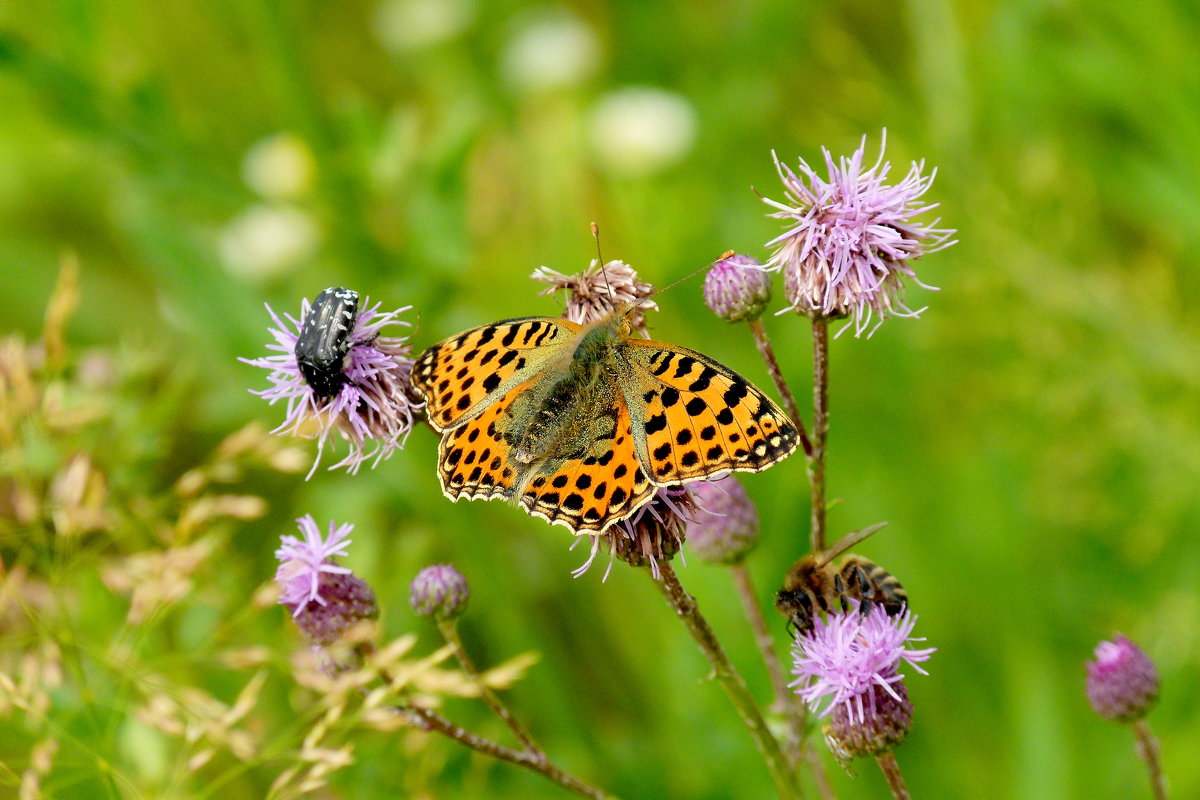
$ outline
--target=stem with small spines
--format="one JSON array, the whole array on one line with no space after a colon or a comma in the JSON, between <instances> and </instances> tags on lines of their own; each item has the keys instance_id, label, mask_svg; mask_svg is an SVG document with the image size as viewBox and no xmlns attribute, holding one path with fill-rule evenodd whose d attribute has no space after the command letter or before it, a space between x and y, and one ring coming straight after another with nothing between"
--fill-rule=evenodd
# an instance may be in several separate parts
<instances>
[{"instance_id":1,"label":"stem with small spines","mask_svg":"<svg viewBox=\"0 0 1200 800\"><path fill-rule=\"evenodd\" d=\"M763 660L775 694L775 708L784 718L788 727L787 757L793 768L799 763L803 745L806 709L797 696L788 690L787 681L775 649L775 643L759 604L750 574L743 561L730 566L732 577L754 635L755 641Z\"/></svg>"},{"instance_id":2,"label":"stem with small spines","mask_svg":"<svg viewBox=\"0 0 1200 800\"><path fill-rule=\"evenodd\" d=\"M783 401L784 407L796 428L801 446L806 455L811 458L812 454L812 446L798 408L795 397L783 376L771 342L760 318L748 321L756 346L768 370L770 376Z\"/></svg>"},{"instance_id":3,"label":"stem with small spines","mask_svg":"<svg viewBox=\"0 0 1200 800\"><path fill-rule=\"evenodd\" d=\"M828 382L829 342L828 325L826 319L814 317L812 322L813 338L813 424L812 449L808 465L811 495L811 553L821 553L825 548L826 512L825 492L826 470L826 447L829 427L828 410Z\"/></svg>"},{"instance_id":4,"label":"stem with small spines","mask_svg":"<svg viewBox=\"0 0 1200 800\"><path fill-rule=\"evenodd\" d=\"M887 781L895 800L912 800L906 786L899 765L891 751L887 751L875 757Z\"/></svg>"},{"instance_id":5,"label":"stem with small spines","mask_svg":"<svg viewBox=\"0 0 1200 800\"><path fill-rule=\"evenodd\" d=\"M568 790L592 800L618 800L618 798L575 777L549 761L544 752L525 741L529 734L518 735L526 749L516 750L472 733L430 710L411 703L402 703L395 706L397 712L405 717L417 728L438 733L475 751L533 771ZM366 661L373 653L375 648L369 643L361 643L355 648L359 657ZM381 669L379 675L382 680L390 684L395 682L395 677L387 669ZM482 689L486 689L481 682L475 681Z\"/></svg>"},{"instance_id":6,"label":"stem with small spines","mask_svg":"<svg viewBox=\"0 0 1200 800\"><path fill-rule=\"evenodd\" d=\"M1137 741L1137 751L1140 758L1145 762L1155 800L1167 800L1167 791L1165 777L1162 772L1159 754L1159 743L1144 719L1140 719L1131 724Z\"/></svg>"},{"instance_id":7,"label":"stem with small spines","mask_svg":"<svg viewBox=\"0 0 1200 800\"><path fill-rule=\"evenodd\" d=\"M659 564L661 580L655 582L702 651L712 667L714 676L720 683L750 733L765 761L780 797L786 800L803 800L804 795L776 739L770 731L744 681L729 659L710 625L700 611L694 598L684 590L670 563Z\"/></svg>"},{"instance_id":8,"label":"stem with small spines","mask_svg":"<svg viewBox=\"0 0 1200 800\"><path fill-rule=\"evenodd\" d=\"M464 672L480 691L481 697L489 707L509 728L528 753L537 759L546 760L545 753L535 743L531 735L491 689L482 678L468 654L457 631L456 620L438 620L437 624L443 636L453 649L457 660Z\"/></svg>"}]
</instances>

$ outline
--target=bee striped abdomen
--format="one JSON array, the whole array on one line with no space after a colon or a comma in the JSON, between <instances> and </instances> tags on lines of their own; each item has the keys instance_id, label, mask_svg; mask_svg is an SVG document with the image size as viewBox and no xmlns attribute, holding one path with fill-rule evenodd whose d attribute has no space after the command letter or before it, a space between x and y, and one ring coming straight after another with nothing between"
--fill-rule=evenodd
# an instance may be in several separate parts
<instances>
[{"instance_id":1,"label":"bee striped abdomen","mask_svg":"<svg viewBox=\"0 0 1200 800\"><path fill-rule=\"evenodd\" d=\"M856 577L857 591L851 594L866 603L879 603L888 615L894 615L901 612L908 602L907 593L897 578L875 563L863 557L855 555L848 555L843 559L839 577L848 583L848 575L853 573Z\"/></svg>"}]
</instances>

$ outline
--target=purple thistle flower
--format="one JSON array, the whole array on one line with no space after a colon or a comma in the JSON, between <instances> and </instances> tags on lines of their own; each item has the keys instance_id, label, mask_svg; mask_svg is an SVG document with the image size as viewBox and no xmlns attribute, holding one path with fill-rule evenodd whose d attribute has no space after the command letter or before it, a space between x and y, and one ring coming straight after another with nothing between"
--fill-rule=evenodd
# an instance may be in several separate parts
<instances>
[{"instance_id":1,"label":"purple thistle flower","mask_svg":"<svg viewBox=\"0 0 1200 800\"><path fill-rule=\"evenodd\" d=\"M449 620L457 618L465 612L469 598L469 586L464 576L451 564L429 566L421 570L411 583L410 590L410 605L419 616L432 617L438 620Z\"/></svg>"},{"instance_id":2,"label":"purple thistle flower","mask_svg":"<svg viewBox=\"0 0 1200 800\"><path fill-rule=\"evenodd\" d=\"M620 260L606 262L602 269L597 259L593 259L585 270L573 275L566 275L544 266L537 268L530 277L550 285L538 295L549 295L563 290L568 295L563 317L571 321L583 324L599 321L628 306L634 307L629 319L631 327L645 335L645 310L657 310L657 304L649 299L655 292L653 285L640 280L635 270Z\"/></svg>"},{"instance_id":3,"label":"purple thistle flower","mask_svg":"<svg viewBox=\"0 0 1200 800\"><path fill-rule=\"evenodd\" d=\"M906 644L925 640L911 636L916 619L908 609L898 616L888 616L882 607L874 606L867 615L860 614L856 604L846 613L829 615L828 622L817 615L812 630L798 637L793 647L795 681L791 684L814 711L824 697L831 699L819 716L833 716L829 732L843 749L856 755L888 749L902 739L911 719L911 706L902 685L901 662L906 662L919 673L928 674L917 664L928 659L936 648L909 649Z\"/></svg>"},{"instance_id":4,"label":"purple thistle flower","mask_svg":"<svg viewBox=\"0 0 1200 800\"><path fill-rule=\"evenodd\" d=\"M275 578L281 589L280 603L287 605L292 609L294 617L306 605L311 602L325 604L319 592L319 575L324 574L348 575L352 570L334 564L332 558L348 556L346 550L351 541L348 537L354 526L348 523L335 528L335 522L330 520L328 537L323 538L311 514L296 520L299 529L304 536L303 540L291 535L281 536L281 545L274 554L280 562Z\"/></svg>"},{"instance_id":5,"label":"purple thistle flower","mask_svg":"<svg viewBox=\"0 0 1200 800\"><path fill-rule=\"evenodd\" d=\"M1120 722L1129 722L1142 718L1157 700L1161 681L1155 665L1137 645L1119 633L1113 640L1101 642L1094 651L1094 660L1087 663L1087 695L1092 708L1103 717Z\"/></svg>"},{"instance_id":6,"label":"purple thistle flower","mask_svg":"<svg viewBox=\"0 0 1200 800\"><path fill-rule=\"evenodd\" d=\"M422 406L410 393L412 360L406 337L386 337L379 334L389 326L410 326L397 316L411 309L411 305L381 314L379 302L371 306L368 299L354 321L344 368L345 382L333 396L324 399L305 382L294 352L302 324L311 306L306 298L302 301L299 321L286 313L283 319L267 306L275 326L269 329L276 341L266 347L277 354L239 361L269 370L270 389L250 391L274 403L283 399L287 404L286 420L272 432L318 439L317 454L307 477L311 477L322 457L327 438L334 429L349 445L349 454L328 469L346 468L352 475L368 460L374 459L372 466L402 448L413 425L415 411Z\"/></svg>"},{"instance_id":7,"label":"purple thistle flower","mask_svg":"<svg viewBox=\"0 0 1200 800\"><path fill-rule=\"evenodd\" d=\"M707 307L718 317L730 322L755 320L760 317L771 297L771 279L760 262L751 257L729 251L710 267L704 282L704 297Z\"/></svg>"},{"instance_id":8,"label":"purple thistle flower","mask_svg":"<svg viewBox=\"0 0 1200 800\"><path fill-rule=\"evenodd\" d=\"M919 281L909 261L953 245L954 230L935 228L940 219L926 225L912 219L939 206L918 202L932 185L937 170L923 178L924 162L914 162L905 178L897 185L885 184L891 165L883 160L886 130L878 159L872 167L863 169L866 136L854 154L835 163L829 150L822 148L829 177L823 180L803 159L799 163L800 177L771 153L787 194L787 203L762 198L777 210L769 215L789 221L787 230L766 245L775 248L766 268L783 271L785 296L790 308L801 314L822 318L852 317L856 336L872 331L888 316L917 317L923 309L912 310L904 303L904 276L926 289L933 289Z\"/></svg>"},{"instance_id":9,"label":"purple thistle flower","mask_svg":"<svg viewBox=\"0 0 1200 800\"><path fill-rule=\"evenodd\" d=\"M731 475L721 479L697 482L690 485L697 508L687 528L687 539L691 548L705 561L718 563L737 564L758 544L759 520L755 506L740 481Z\"/></svg>"},{"instance_id":10,"label":"purple thistle flower","mask_svg":"<svg viewBox=\"0 0 1200 800\"><path fill-rule=\"evenodd\" d=\"M280 564L274 577L281 590L279 602L289 608L298 627L316 644L330 644L355 622L377 616L378 611L374 595L370 587L347 568L336 565L332 559L347 556L346 549L351 542L347 537L354 528L350 523L337 526L330 520L328 537L323 538L311 514L296 520L304 539L289 535L281 536L281 545L275 554Z\"/></svg>"}]
</instances>

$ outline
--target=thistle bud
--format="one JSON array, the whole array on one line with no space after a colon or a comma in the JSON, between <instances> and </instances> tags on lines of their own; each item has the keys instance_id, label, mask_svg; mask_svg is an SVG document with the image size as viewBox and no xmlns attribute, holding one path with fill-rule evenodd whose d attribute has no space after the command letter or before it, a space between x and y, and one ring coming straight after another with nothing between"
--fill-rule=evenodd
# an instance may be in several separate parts
<instances>
[{"instance_id":1,"label":"thistle bud","mask_svg":"<svg viewBox=\"0 0 1200 800\"><path fill-rule=\"evenodd\" d=\"M1094 710L1105 718L1121 722L1129 722L1142 718L1157 700L1160 684L1158 672L1153 662L1132 642L1119 633L1112 641L1103 641L1094 650L1094 660L1087 663L1087 696Z\"/></svg>"},{"instance_id":2,"label":"thistle bud","mask_svg":"<svg viewBox=\"0 0 1200 800\"><path fill-rule=\"evenodd\" d=\"M756 259L729 251L711 266L704 282L704 297L706 305L717 316L729 322L754 320L761 316L771 296L771 278Z\"/></svg>"},{"instance_id":3,"label":"thistle bud","mask_svg":"<svg viewBox=\"0 0 1200 800\"><path fill-rule=\"evenodd\" d=\"M759 521L754 505L741 483L731 476L717 481L696 482L690 486L698 509L688 525L686 538L693 551L702 559L709 562L731 564L739 563L757 544Z\"/></svg>"},{"instance_id":4,"label":"thistle bud","mask_svg":"<svg viewBox=\"0 0 1200 800\"><path fill-rule=\"evenodd\" d=\"M450 564L427 566L416 577L411 584L410 604L419 616L432 617L440 622L455 619L465 612L469 597L469 588L465 577Z\"/></svg>"}]
</instances>

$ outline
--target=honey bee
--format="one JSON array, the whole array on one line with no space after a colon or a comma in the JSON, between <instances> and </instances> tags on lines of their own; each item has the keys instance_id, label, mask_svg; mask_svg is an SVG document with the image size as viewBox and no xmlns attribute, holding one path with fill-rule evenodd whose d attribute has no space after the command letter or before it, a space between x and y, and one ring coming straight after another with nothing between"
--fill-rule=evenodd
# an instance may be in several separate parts
<instances>
[{"instance_id":1,"label":"honey bee","mask_svg":"<svg viewBox=\"0 0 1200 800\"><path fill-rule=\"evenodd\" d=\"M776 593L775 606L789 620L788 626L796 637L812 629L815 615L820 611L831 613L838 606L843 613L849 610L851 600L859 601L859 611L866 615L875 604L881 605L889 616L899 614L907 604L907 593L896 578L878 565L862 556L851 554L845 555L835 568L834 561L844 549L836 547L819 554L804 556L789 570L782 589Z\"/></svg>"}]
</instances>

